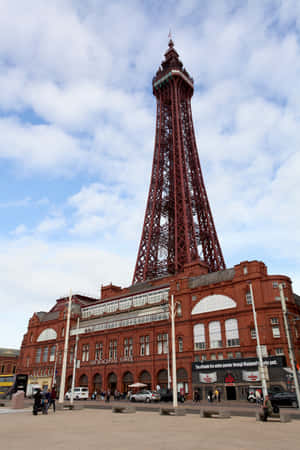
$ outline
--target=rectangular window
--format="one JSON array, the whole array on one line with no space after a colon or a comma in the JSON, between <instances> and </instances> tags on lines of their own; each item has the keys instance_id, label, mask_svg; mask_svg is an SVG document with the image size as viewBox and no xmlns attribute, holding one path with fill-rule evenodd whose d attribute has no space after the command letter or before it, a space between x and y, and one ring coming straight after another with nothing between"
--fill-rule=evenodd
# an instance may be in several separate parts
<instances>
[{"instance_id":1,"label":"rectangular window","mask_svg":"<svg viewBox=\"0 0 300 450\"><path fill-rule=\"evenodd\" d=\"M113 359L116 360L117 360L117 340L114 340L113 343Z\"/></svg>"},{"instance_id":2,"label":"rectangular window","mask_svg":"<svg viewBox=\"0 0 300 450\"><path fill-rule=\"evenodd\" d=\"M56 347L54 344L52 347L51 345L50 354L49 361L51 362L55 361L55 353Z\"/></svg>"},{"instance_id":3,"label":"rectangular window","mask_svg":"<svg viewBox=\"0 0 300 450\"><path fill-rule=\"evenodd\" d=\"M278 288L278 282L276 281L272 283L273 287L274 288Z\"/></svg>"},{"instance_id":4,"label":"rectangular window","mask_svg":"<svg viewBox=\"0 0 300 450\"><path fill-rule=\"evenodd\" d=\"M157 337L157 352L158 354L162 354L162 336L160 333Z\"/></svg>"},{"instance_id":5,"label":"rectangular window","mask_svg":"<svg viewBox=\"0 0 300 450\"><path fill-rule=\"evenodd\" d=\"M218 353L218 360L223 360L223 353Z\"/></svg>"},{"instance_id":6,"label":"rectangular window","mask_svg":"<svg viewBox=\"0 0 300 450\"><path fill-rule=\"evenodd\" d=\"M109 341L109 360L112 360L113 358L113 341L111 341L113 340Z\"/></svg>"},{"instance_id":7,"label":"rectangular window","mask_svg":"<svg viewBox=\"0 0 300 450\"><path fill-rule=\"evenodd\" d=\"M201 356L201 360L204 361L207 359L205 354L202 354Z\"/></svg>"},{"instance_id":8,"label":"rectangular window","mask_svg":"<svg viewBox=\"0 0 300 450\"><path fill-rule=\"evenodd\" d=\"M58 364L61 364L62 362L62 351L59 351L58 358Z\"/></svg>"},{"instance_id":9,"label":"rectangular window","mask_svg":"<svg viewBox=\"0 0 300 450\"><path fill-rule=\"evenodd\" d=\"M227 358L229 359L233 359L233 353L232 352L228 352L227 354Z\"/></svg>"},{"instance_id":10,"label":"rectangular window","mask_svg":"<svg viewBox=\"0 0 300 450\"><path fill-rule=\"evenodd\" d=\"M216 354L214 353L213 352L210 356L211 360L216 360Z\"/></svg>"},{"instance_id":11,"label":"rectangular window","mask_svg":"<svg viewBox=\"0 0 300 450\"><path fill-rule=\"evenodd\" d=\"M144 336L141 336L140 339L140 356L144 356L145 354L145 340Z\"/></svg>"},{"instance_id":12,"label":"rectangular window","mask_svg":"<svg viewBox=\"0 0 300 450\"><path fill-rule=\"evenodd\" d=\"M145 338L145 355L148 356L150 355L150 337L148 334Z\"/></svg>"},{"instance_id":13,"label":"rectangular window","mask_svg":"<svg viewBox=\"0 0 300 450\"><path fill-rule=\"evenodd\" d=\"M48 360L48 347L46 347L44 348L43 357L43 362L47 362Z\"/></svg>"},{"instance_id":14,"label":"rectangular window","mask_svg":"<svg viewBox=\"0 0 300 450\"><path fill-rule=\"evenodd\" d=\"M249 290L246 294L246 303L248 304L252 304L252 298L251 293Z\"/></svg>"},{"instance_id":15,"label":"rectangular window","mask_svg":"<svg viewBox=\"0 0 300 450\"><path fill-rule=\"evenodd\" d=\"M95 352L95 360L102 360L103 358L103 343L96 343Z\"/></svg>"},{"instance_id":16,"label":"rectangular window","mask_svg":"<svg viewBox=\"0 0 300 450\"><path fill-rule=\"evenodd\" d=\"M168 336L167 334L163 334L163 353L166 354L168 353Z\"/></svg>"},{"instance_id":17,"label":"rectangular window","mask_svg":"<svg viewBox=\"0 0 300 450\"><path fill-rule=\"evenodd\" d=\"M126 337L124 340L124 357L127 358L129 354L129 351L128 340Z\"/></svg>"},{"instance_id":18,"label":"rectangular window","mask_svg":"<svg viewBox=\"0 0 300 450\"><path fill-rule=\"evenodd\" d=\"M34 362L38 363L40 362L41 354L41 348L38 348L36 352L36 361Z\"/></svg>"},{"instance_id":19,"label":"rectangular window","mask_svg":"<svg viewBox=\"0 0 300 450\"><path fill-rule=\"evenodd\" d=\"M178 350L179 352L183 352L183 339L184 338L180 337L178 339Z\"/></svg>"},{"instance_id":20,"label":"rectangular window","mask_svg":"<svg viewBox=\"0 0 300 450\"><path fill-rule=\"evenodd\" d=\"M253 327L253 329L251 329L251 337L252 339L256 339L256 331Z\"/></svg>"},{"instance_id":21,"label":"rectangular window","mask_svg":"<svg viewBox=\"0 0 300 450\"><path fill-rule=\"evenodd\" d=\"M272 329L273 337L275 338L279 338L280 336L280 328L277 326L273 326Z\"/></svg>"},{"instance_id":22,"label":"rectangular window","mask_svg":"<svg viewBox=\"0 0 300 450\"><path fill-rule=\"evenodd\" d=\"M69 362L71 363L73 362L74 354L74 347L72 346L70 347L69 358Z\"/></svg>"},{"instance_id":23,"label":"rectangular window","mask_svg":"<svg viewBox=\"0 0 300 450\"><path fill-rule=\"evenodd\" d=\"M275 355L284 355L284 353L283 348L276 348L275 351Z\"/></svg>"},{"instance_id":24,"label":"rectangular window","mask_svg":"<svg viewBox=\"0 0 300 450\"><path fill-rule=\"evenodd\" d=\"M279 323L279 319L277 318L271 318L271 324L274 325L278 325Z\"/></svg>"},{"instance_id":25,"label":"rectangular window","mask_svg":"<svg viewBox=\"0 0 300 450\"><path fill-rule=\"evenodd\" d=\"M82 360L83 362L87 362L89 359L89 346L88 344L84 344L82 348Z\"/></svg>"},{"instance_id":26,"label":"rectangular window","mask_svg":"<svg viewBox=\"0 0 300 450\"><path fill-rule=\"evenodd\" d=\"M240 352L236 352L235 355L235 357L239 359L240 358L242 358L242 353Z\"/></svg>"}]
</instances>

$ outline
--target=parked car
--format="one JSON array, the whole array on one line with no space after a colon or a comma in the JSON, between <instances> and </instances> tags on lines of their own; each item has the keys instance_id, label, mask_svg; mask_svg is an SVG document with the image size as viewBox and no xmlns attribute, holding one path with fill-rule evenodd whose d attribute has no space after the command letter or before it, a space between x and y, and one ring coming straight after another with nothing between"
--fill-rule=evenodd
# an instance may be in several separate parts
<instances>
[{"instance_id":1,"label":"parked car","mask_svg":"<svg viewBox=\"0 0 300 450\"><path fill-rule=\"evenodd\" d=\"M286 391L288 392L281 392L271 395L270 396L270 400L272 404L274 411L274 407L285 406L287 406L298 407L297 396L296 398L296 393Z\"/></svg>"},{"instance_id":2,"label":"parked car","mask_svg":"<svg viewBox=\"0 0 300 450\"><path fill-rule=\"evenodd\" d=\"M84 399L82 400L87 400L89 396L89 392L87 387L75 387L74 390L73 400L79 400ZM68 400L72 399L71 398L71 388L65 395L65 399Z\"/></svg>"},{"instance_id":3,"label":"parked car","mask_svg":"<svg viewBox=\"0 0 300 450\"><path fill-rule=\"evenodd\" d=\"M158 392L154 391L144 390L142 390L138 392L130 395L130 401L135 402L144 402L148 403L152 402L156 402L160 400L160 395Z\"/></svg>"},{"instance_id":4,"label":"parked car","mask_svg":"<svg viewBox=\"0 0 300 450\"><path fill-rule=\"evenodd\" d=\"M165 389L167 390L162 389L160 392L160 400L166 402L172 402L173 400L173 391L170 389ZM182 403L184 403L185 399L183 395L181 395L178 391L177 396L177 400Z\"/></svg>"}]
</instances>

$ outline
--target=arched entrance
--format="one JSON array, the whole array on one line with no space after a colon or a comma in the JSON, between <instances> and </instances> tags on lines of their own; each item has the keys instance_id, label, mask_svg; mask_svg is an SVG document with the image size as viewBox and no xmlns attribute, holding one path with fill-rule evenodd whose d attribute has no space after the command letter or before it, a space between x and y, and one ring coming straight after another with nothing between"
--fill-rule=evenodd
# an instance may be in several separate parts
<instances>
[{"instance_id":1,"label":"arched entrance","mask_svg":"<svg viewBox=\"0 0 300 450\"><path fill-rule=\"evenodd\" d=\"M127 393L129 389L128 387L129 385L134 383L134 379L132 373L128 371L123 376L122 383L123 393Z\"/></svg>"},{"instance_id":2,"label":"arched entrance","mask_svg":"<svg viewBox=\"0 0 300 450\"><path fill-rule=\"evenodd\" d=\"M93 378L93 392L97 391L98 395L101 391L102 385L102 378L101 374L97 373L96 373Z\"/></svg>"},{"instance_id":3,"label":"arched entrance","mask_svg":"<svg viewBox=\"0 0 300 450\"><path fill-rule=\"evenodd\" d=\"M142 371L139 377L139 382L140 382L147 385L147 389L151 390L152 385L151 382L151 376L149 372L145 370L143 371Z\"/></svg>"},{"instance_id":4,"label":"arched entrance","mask_svg":"<svg viewBox=\"0 0 300 450\"><path fill-rule=\"evenodd\" d=\"M84 374L80 376L79 381L79 386L82 387L88 387L88 376Z\"/></svg>"},{"instance_id":5,"label":"arched entrance","mask_svg":"<svg viewBox=\"0 0 300 450\"><path fill-rule=\"evenodd\" d=\"M70 390L72 386L72 375L69 375L67 378L67 390Z\"/></svg>"},{"instance_id":6,"label":"arched entrance","mask_svg":"<svg viewBox=\"0 0 300 450\"><path fill-rule=\"evenodd\" d=\"M168 387L168 373L166 369L163 369L159 371L157 377L157 383L160 387L162 389L167 389Z\"/></svg>"},{"instance_id":7,"label":"arched entrance","mask_svg":"<svg viewBox=\"0 0 300 450\"><path fill-rule=\"evenodd\" d=\"M179 368L177 371L177 390L182 394L180 395L184 395L188 394L189 391L188 386L188 376L187 371L183 368Z\"/></svg>"},{"instance_id":8,"label":"arched entrance","mask_svg":"<svg viewBox=\"0 0 300 450\"><path fill-rule=\"evenodd\" d=\"M117 378L116 374L112 372L112 373L109 374L107 378L107 384L108 388L110 391L113 396L115 389L116 391L117 382Z\"/></svg>"}]
</instances>

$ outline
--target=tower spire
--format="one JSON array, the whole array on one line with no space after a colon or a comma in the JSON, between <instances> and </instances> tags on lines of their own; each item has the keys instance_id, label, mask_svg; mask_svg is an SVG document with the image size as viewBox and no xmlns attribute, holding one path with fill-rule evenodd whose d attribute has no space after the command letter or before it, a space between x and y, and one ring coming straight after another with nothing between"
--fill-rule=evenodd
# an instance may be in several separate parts
<instances>
[{"instance_id":1,"label":"tower spire","mask_svg":"<svg viewBox=\"0 0 300 450\"><path fill-rule=\"evenodd\" d=\"M157 101L156 134L151 180L143 228L134 275L133 283L181 272L185 264L194 262L200 258L205 262L210 272L225 269L225 264L215 228L203 180L196 144L192 117L191 100L194 89L193 80L185 69L174 46L171 38L164 58L152 82L154 95Z\"/></svg>"}]
</instances>

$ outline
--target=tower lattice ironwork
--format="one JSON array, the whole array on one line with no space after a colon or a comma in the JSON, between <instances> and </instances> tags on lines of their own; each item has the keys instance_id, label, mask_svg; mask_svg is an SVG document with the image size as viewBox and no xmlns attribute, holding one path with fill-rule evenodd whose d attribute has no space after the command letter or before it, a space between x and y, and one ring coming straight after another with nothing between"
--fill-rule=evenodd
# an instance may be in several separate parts
<instances>
[{"instance_id":1,"label":"tower lattice ironwork","mask_svg":"<svg viewBox=\"0 0 300 450\"><path fill-rule=\"evenodd\" d=\"M209 272L213 272L225 269L225 264L215 227L203 179L197 150L192 117L191 100L194 89L193 80L183 66L171 39L166 55L153 80L153 93L157 100L156 135L151 180L141 240L139 248L133 281L135 283L183 271L184 264L201 259L207 264ZM203 249L199 256L198 246Z\"/></svg>"}]
</instances>

